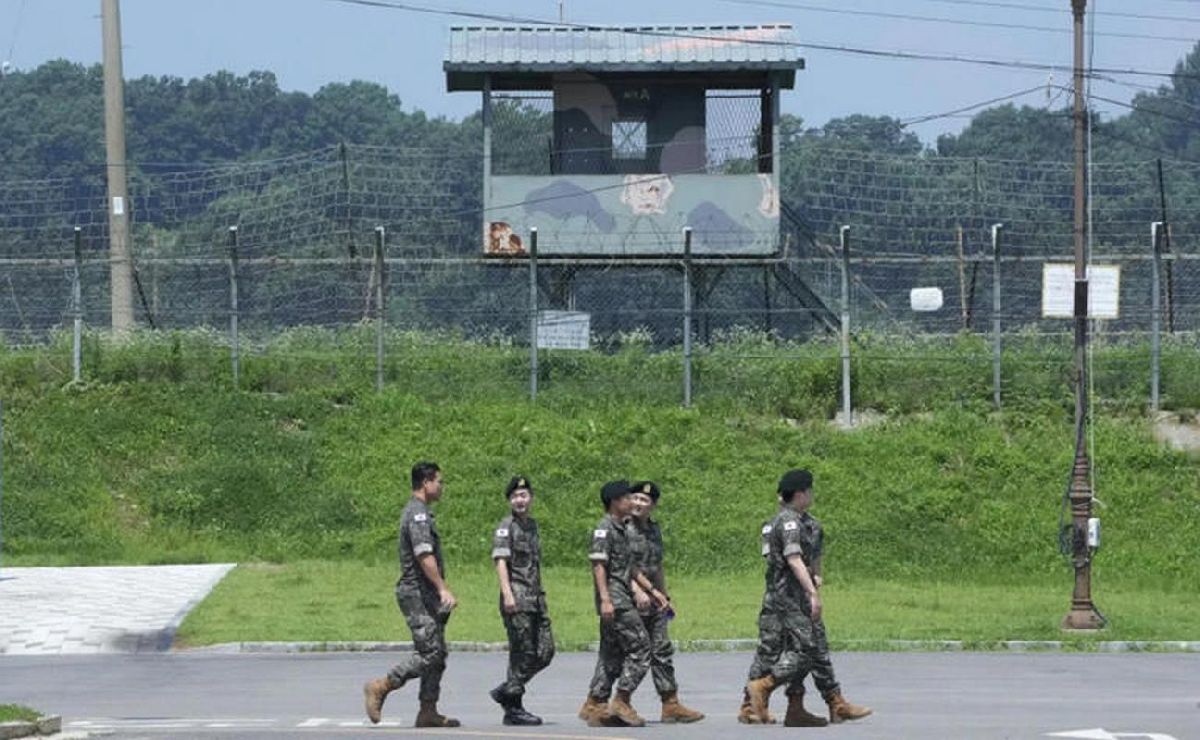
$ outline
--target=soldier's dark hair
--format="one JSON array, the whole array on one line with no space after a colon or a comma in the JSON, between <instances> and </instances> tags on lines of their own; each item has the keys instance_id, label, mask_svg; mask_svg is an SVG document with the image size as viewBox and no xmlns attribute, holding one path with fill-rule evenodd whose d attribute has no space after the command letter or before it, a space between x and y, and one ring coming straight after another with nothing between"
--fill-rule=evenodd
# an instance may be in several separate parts
<instances>
[{"instance_id":1,"label":"soldier's dark hair","mask_svg":"<svg viewBox=\"0 0 1200 740\"><path fill-rule=\"evenodd\" d=\"M661 491L657 484L652 481L646 480L634 483L630 486L633 492L639 492L648 495L654 503L657 503L661 495Z\"/></svg>"},{"instance_id":2,"label":"soldier's dark hair","mask_svg":"<svg viewBox=\"0 0 1200 740\"><path fill-rule=\"evenodd\" d=\"M796 492L811 490L813 483L813 476L810 471L803 469L793 469L784 474L779 481L778 490L780 497L785 503L790 503Z\"/></svg>"},{"instance_id":3,"label":"soldier's dark hair","mask_svg":"<svg viewBox=\"0 0 1200 740\"><path fill-rule=\"evenodd\" d=\"M631 493L628 480L615 480L605 483L602 487L600 493L600 499L606 511L612 503L618 499Z\"/></svg>"},{"instance_id":4,"label":"soldier's dark hair","mask_svg":"<svg viewBox=\"0 0 1200 740\"><path fill-rule=\"evenodd\" d=\"M411 476L412 489L415 490L419 488L429 481L433 480L440 471L439 467L436 462L422 461L417 463L412 467Z\"/></svg>"}]
</instances>

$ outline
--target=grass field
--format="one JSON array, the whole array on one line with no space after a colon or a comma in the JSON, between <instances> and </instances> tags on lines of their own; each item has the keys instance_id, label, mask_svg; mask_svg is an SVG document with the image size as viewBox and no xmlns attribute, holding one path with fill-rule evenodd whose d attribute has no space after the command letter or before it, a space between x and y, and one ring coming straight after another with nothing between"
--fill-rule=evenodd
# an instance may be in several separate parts
<instances>
[{"instance_id":1,"label":"grass field","mask_svg":"<svg viewBox=\"0 0 1200 740\"><path fill-rule=\"evenodd\" d=\"M0 723L7 722L32 722L38 720L42 715L36 711L24 706L11 704L0 704Z\"/></svg>"},{"instance_id":2,"label":"grass field","mask_svg":"<svg viewBox=\"0 0 1200 740\"><path fill-rule=\"evenodd\" d=\"M876 648L885 640L964 640L979 648L1000 640L1067 640L1083 649L1096 640L1200 640L1200 612L1194 609L1200 590L1170 583L1151 588L1126 581L1109 583L1100 559L1095 580L1095 600L1111 621L1111 627L1094 636L1064 636L1058 626L1069 605L1071 581L1065 567L1060 578L1023 583L973 583L927 582L920 579L837 581L835 576L823 590L829 635L837 648ZM248 641L406 641L411 639L392 596L396 565L307 561L285 565L252 565L236 568L203 604L187 618L177 636L182 647ZM677 576L670 583L678 614L671 628L675 640L754 638L762 589L761 570L741 574ZM566 649L578 649L598 639L588 568L548 568L544 579L558 643ZM447 575L460 604L449 623L449 640L503 642L506 637L498 613L494 571L485 568L451 569Z\"/></svg>"}]
</instances>

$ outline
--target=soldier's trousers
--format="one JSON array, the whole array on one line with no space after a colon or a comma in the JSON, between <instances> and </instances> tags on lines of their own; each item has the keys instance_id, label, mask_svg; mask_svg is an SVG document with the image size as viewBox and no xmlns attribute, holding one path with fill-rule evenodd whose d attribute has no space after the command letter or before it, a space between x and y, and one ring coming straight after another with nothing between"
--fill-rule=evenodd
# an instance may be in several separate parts
<instances>
[{"instance_id":1,"label":"soldier's trousers","mask_svg":"<svg viewBox=\"0 0 1200 740\"><path fill-rule=\"evenodd\" d=\"M509 658L506 679L499 689L508 696L520 696L524 694L526 684L539 672L549 665L555 654L555 648L550 619L545 612L520 612L513 614L502 614L509 642Z\"/></svg>"},{"instance_id":2,"label":"soldier's trousers","mask_svg":"<svg viewBox=\"0 0 1200 740\"><path fill-rule=\"evenodd\" d=\"M447 649L445 638L445 627L449 619L449 612L440 612L439 605L425 602L419 596L397 592L397 600L412 635L414 652L392 668L388 675L388 680L392 688L397 688L414 678L420 677L419 700L436 702L440 695L440 686L446 663Z\"/></svg>"},{"instance_id":3,"label":"soldier's trousers","mask_svg":"<svg viewBox=\"0 0 1200 740\"><path fill-rule=\"evenodd\" d=\"M678 691L673 662L674 647L668 633L669 621L661 611L655 609L640 615L646 628L651 645L650 660L650 671L657 692L661 695Z\"/></svg>"},{"instance_id":4,"label":"soldier's trousers","mask_svg":"<svg viewBox=\"0 0 1200 740\"><path fill-rule=\"evenodd\" d=\"M634 692L650 669L651 651L650 637L640 615L636 609L618 610L612 621L600 621L600 643L596 666L589 690L589 695L603 702L609 700L615 680L618 689Z\"/></svg>"},{"instance_id":5,"label":"soldier's trousers","mask_svg":"<svg viewBox=\"0 0 1200 740\"><path fill-rule=\"evenodd\" d=\"M783 614L763 609L759 617L759 643L749 674L751 681L774 672L777 679L786 680L788 695L802 692L804 678L811 673L818 691L826 699L840 690L834 671L823 621L812 622L805 614ZM789 676L785 679L781 671Z\"/></svg>"}]
</instances>

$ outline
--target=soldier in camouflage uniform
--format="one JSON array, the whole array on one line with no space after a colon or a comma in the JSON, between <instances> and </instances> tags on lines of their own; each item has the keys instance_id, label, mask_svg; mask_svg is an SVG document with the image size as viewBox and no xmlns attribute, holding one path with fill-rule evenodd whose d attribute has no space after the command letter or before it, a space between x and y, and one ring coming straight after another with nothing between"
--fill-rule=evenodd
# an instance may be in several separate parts
<instances>
[{"instance_id":1,"label":"soldier in camouflage uniform","mask_svg":"<svg viewBox=\"0 0 1200 740\"><path fill-rule=\"evenodd\" d=\"M779 484L781 507L779 514L763 528L762 554L767 558L767 586L759 622L760 640L739 719L745 722L771 722L767 704L771 690L786 682L789 702L784 724L788 726L825 726L827 720L807 712L803 706L803 679L810 671L829 708L830 723L858 719L870 715L871 709L851 704L844 699L834 675L822 618L819 591L823 533L818 522L806 512L812 502L812 474L804 470L794 470L784 475ZM746 711L747 699L751 712Z\"/></svg>"},{"instance_id":2,"label":"soldier in camouflage uniform","mask_svg":"<svg viewBox=\"0 0 1200 740\"><path fill-rule=\"evenodd\" d=\"M593 568L596 608L600 618L600 646L595 674L586 701L578 714L591 726L608 726L616 724L644 727L645 721L631 706L631 696L649 671L651 647L649 637L634 602L632 583L636 580L665 609L670 601L639 572L637 536L628 521L632 503L628 481L612 481L603 486L600 496L607 512L593 532L589 555ZM616 697L609 704L608 699L612 684L607 676L618 674Z\"/></svg>"},{"instance_id":3,"label":"soldier in camouflage uniform","mask_svg":"<svg viewBox=\"0 0 1200 740\"><path fill-rule=\"evenodd\" d=\"M503 721L505 725L541 725L543 719L523 709L523 698L526 684L539 672L549 665L555 653L554 641L540 577L541 550L537 522L528 514L533 498L533 490L527 478L519 476L511 479L505 490L512 512L501 520L494 534L492 555L498 575L500 590L500 611L509 639L509 662L505 681L490 692L490 696L505 710Z\"/></svg>"},{"instance_id":4,"label":"soldier in camouflage uniform","mask_svg":"<svg viewBox=\"0 0 1200 740\"><path fill-rule=\"evenodd\" d=\"M396 598L413 637L414 652L391 670L386 677L370 681L363 687L366 712L372 724L380 722L382 706L388 694L416 677L420 679L419 697L420 709L415 721L415 727L459 727L459 721L437 713L437 703L447 655L445 627L457 602L444 579L444 562L433 514L428 506L441 498L443 487L441 472L436 463L419 462L411 470L412 495L401 516L398 541L402 573L396 585Z\"/></svg>"},{"instance_id":5,"label":"soldier in camouflage uniform","mask_svg":"<svg viewBox=\"0 0 1200 740\"><path fill-rule=\"evenodd\" d=\"M668 633L668 624L674 613L672 605L662 609L654 603L646 592L635 584L635 601L651 641L651 675L662 702L661 721L665 723L691 723L704 719L704 714L689 708L678 701L678 689L673 662L674 647ZM634 503L632 520L644 543L640 548L642 573L661 594L667 595L664 564L664 549L661 529L652 516L661 495L659 487L650 480L633 484Z\"/></svg>"}]
</instances>

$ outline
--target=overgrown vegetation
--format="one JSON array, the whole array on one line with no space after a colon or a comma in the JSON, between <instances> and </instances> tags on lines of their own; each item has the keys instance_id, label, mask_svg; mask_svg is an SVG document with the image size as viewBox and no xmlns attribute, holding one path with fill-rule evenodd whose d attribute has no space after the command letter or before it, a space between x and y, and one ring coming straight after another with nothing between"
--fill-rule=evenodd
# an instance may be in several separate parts
<instances>
[{"instance_id":1,"label":"overgrown vegetation","mask_svg":"<svg viewBox=\"0 0 1200 740\"><path fill-rule=\"evenodd\" d=\"M0 723L9 722L35 722L43 716L40 713L25 706L12 704L0 704Z\"/></svg>"},{"instance_id":2,"label":"overgrown vegetation","mask_svg":"<svg viewBox=\"0 0 1200 740\"><path fill-rule=\"evenodd\" d=\"M1071 408L1064 349L1034 339L1005 356L1013 379L1004 414L991 413L989 371L977 339L954 340L939 347L864 339L856 380L857 404L893 412L882 424L846 433L827 423L839 390L834 347L822 344L746 347L749 337L714 346L698 361L699 405L690 411L678 407L678 357L634 347L548 357L538 404L525 401L525 350L501 341L477 342L408 334L390 338L386 391L374 393L372 359L364 333L291 332L245 358L242 392L230 390L226 355L212 335L141 335L121 345L92 336L87 346L88 382L68 385L70 363L61 343L46 351L0 350L0 393L5 400L5 550L23 563L67 563L355 559L393 563L396 515L407 494L408 467L419 458L437 459L445 467L449 495L439 507L439 523L452 567L486 564L490 530L506 509L500 486L516 470L533 477L547 563L580 563L588 531L599 515L599 483L616 476L654 477L665 491L662 519L673 563L681 572L758 572L757 525L772 513L774 484L783 468L805 464L817 473L817 512L829 529L829 566L843 582L908 577L981 583L1051 576L1066 570L1056 544L1059 509L1071 458ZM1097 494L1104 503L1105 545L1098 568L1167 588L1190 584L1200 529L1200 463L1154 443L1140 411L1144 390L1129 368L1144 361L1137 348L1101 346L1096 355L1100 410L1095 427ZM1168 395L1200 399L1196 351L1181 345L1169 348Z\"/></svg>"}]
</instances>

